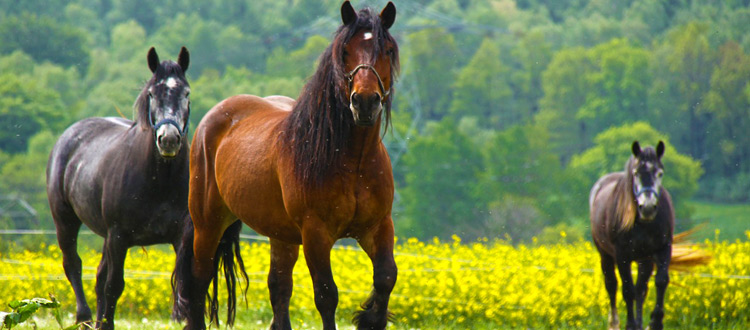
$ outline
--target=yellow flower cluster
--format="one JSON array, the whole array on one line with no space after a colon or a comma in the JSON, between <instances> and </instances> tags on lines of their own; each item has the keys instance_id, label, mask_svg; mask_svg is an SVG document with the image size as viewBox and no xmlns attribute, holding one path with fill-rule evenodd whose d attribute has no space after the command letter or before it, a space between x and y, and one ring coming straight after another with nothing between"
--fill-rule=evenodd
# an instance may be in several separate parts
<instances>
[{"instance_id":1,"label":"yellow flower cluster","mask_svg":"<svg viewBox=\"0 0 750 330\"><path fill-rule=\"evenodd\" d=\"M462 243L457 236L451 242L407 240L398 244L394 253L400 274L389 304L398 328L431 328L438 324L441 328L528 328L562 328L603 327L606 321L607 297L599 267L599 257L591 242L581 242L573 244L514 246L502 241ZM672 272L666 299L666 325L672 327L699 327L740 328L750 325L750 241L739 241L731 243L706 241L702 248L714 256L711 264L686 273ZM10 300L45 296L53 292L63 304L64 311L74 312L75 299L62 270L60 250L55 246L43 246L37 251L0 254L0 306L6 306ZM170 274L176 260L170 249L162 248L131 248L126 264L126 287L118 306L118 315L142 315L146 317L169 317L171 306ZM367 297L372 287L372 265L364 252L355 247L340 247L332 252L333 273L339 289L338 316L348 319ZM242 244L242 253L249 276L246 306L241 300L237 317L267 324L271 317L266 278L269 265L269 245L262 241ZM311 280L301 252L294 273L295 289L291 304L292 318L301 322L316 322L318 318L314 305ZM95 301L93 290L96 267L100 258L98 252L87 250L80 255L84 263L84 286L93 310ZM655 290L651 289L644 309L646 318L653 307ZM618 293L621 318L625 319L624 306Z\"/></svg>"}]
</instances>

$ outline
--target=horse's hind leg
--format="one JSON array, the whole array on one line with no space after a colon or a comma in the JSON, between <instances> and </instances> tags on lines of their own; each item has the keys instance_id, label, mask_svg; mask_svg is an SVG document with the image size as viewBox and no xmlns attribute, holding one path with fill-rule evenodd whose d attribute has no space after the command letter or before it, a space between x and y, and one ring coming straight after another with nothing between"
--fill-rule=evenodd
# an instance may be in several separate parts
<instances>
[{"instance_id":1,"label":"horse's hind leg","mask_svg":"<svg viewBox=\"0 0 750 330\"><path fill-rule=\"evenodd\" d=\"M643 312L643 304L645 300L648 290L648 282L651 276L653 269L653 262L649 260L638 261L638 277L636 281L635 291L636 293L635 299L636 301L636 314L635 318L637 327L642 328L643 320L642 316Z\"/></svg>"},{"instance_id":2,"label":"horse's hind leg","mask_svg":"<svg viewBox=\"0 0 750 330\"><path fill-rule=\"evenodd\" d=\"M76 322L78 323L91 320L92 312L86 300L82 284L82 262L77 251L77 240L80 228L82 224L73 211L73 210L57 203L52 203L51 210L56 227L58 244L62 252L63 262L63 266L66 276L72 287L76 298Z\"/></svg>"},{"instance_id":3,"label":"horse's hind leg","mask_svg":"<svg viewBox=\"0 0 750 330\"><path fill-rule=\"evenodd\" d=\"M610 306L610 313L608 319L609 324L607 329L614 330L619 330L619 319L617 311L616 302L617 287L618 285L615 273L615 261L613 257L600 251L601 261L601 268L604 276L605 286L608 293Z\"/></svg>"},{"instance_id":4,"label":"horse's hind leg","mask_svg":"<svg viewBox=\"0 0 750 330\"><path fill-rule=\"evenodd\" d=\"M268 278L268 285L271 303L274 315L271 327L272 330L287 330L291 329L289 314L289 306L293 288L293 268L298 258L299 250L299 245L289 244L276 240L270 239L271 251L271 260Z\"/></svg>"},{"instance_id":5,"label":"horse's hind leg","mask_svg":"<svg viewBox=\"0 0 750 330\"><path fill-rule=\"evenodd\" d=\"M365 310L359 312L354 319L357 329L385 329L389 315L388 308L389 298L397 279L397 267L393 258L394 235L393 223L390 217L378 226L359 240L359 243L371 259L373 266L373 284L374 288L369 298L364 302L362 306Z\"/></svg>"},{"instance_id":6,"label":"horse's hind leg","mask_svg":"<svg viewBox=\"0 0 750 330\"><path fill-rule=\"evenodd\" d=\"M330 263L330 252L334 242L327 231L324 223L318 219L306 218L303 223L302 234L303 248L305 257L313 282L314 295L315 304L322 318L324 330L336 330L335 317L335 312L338 302L338 290L333 278Z\"/></svg>"},{"instance_id":7,"label":"horse's hind leg","mask_svg":"<svg viewBox=\"0 0 750 330\"><path fill-rule=\"evenodd\" d=\"M649 329L654 330L659 330L663 329L664 305L664 296L669 280L668 270L671 257L671 245L655 256L657 268L655 279L655 284L657 293L656 302L653 312L651 314L651 320L649 325Z\"/></svg>"}]
</instances>

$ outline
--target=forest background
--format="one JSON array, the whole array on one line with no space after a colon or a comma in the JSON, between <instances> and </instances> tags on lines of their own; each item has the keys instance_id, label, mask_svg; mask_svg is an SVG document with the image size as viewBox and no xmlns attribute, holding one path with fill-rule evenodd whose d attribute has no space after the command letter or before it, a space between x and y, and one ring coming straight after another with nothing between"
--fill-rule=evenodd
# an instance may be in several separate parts
<instances>
[{"instance_id":1,"label":"forest background","mask_svg":"<svg viewBox=\"0 0 750 330\"><path fill-rule=\"evenodd\" d=\"M622 170L634 139L647 146L666 141L665 183L677 205L678 231L703 221L694 217L696 199L714 206L750 203L750 1L668 0L396 0L398 15L392 31L400 46L402 66L393 106L393 126L384 136L394 167L397 191L394 215L397 237L447 238L454 234L468 240L479 237L506 238L516 242L560 240L560 233L571 241L588 237L588 195L591 185L604 173ZM50 149L63 130L75 121L92 116L131 116L133 101L150 74L146 64L146 51L154 45L162 59L175 59L181 45L188 46L192 56L187 76L191 86L191 131L209 109L223 98L242 93L261 95L281 94L296 98L340 22L340 1L268 0L229 1L175 0L0 0L0 229L53 229L45 191L45 168ZM354 7L382 8L386 1L354 1ZM748 229L746 220L736 225Z\"/></svg>"}]
</instances>

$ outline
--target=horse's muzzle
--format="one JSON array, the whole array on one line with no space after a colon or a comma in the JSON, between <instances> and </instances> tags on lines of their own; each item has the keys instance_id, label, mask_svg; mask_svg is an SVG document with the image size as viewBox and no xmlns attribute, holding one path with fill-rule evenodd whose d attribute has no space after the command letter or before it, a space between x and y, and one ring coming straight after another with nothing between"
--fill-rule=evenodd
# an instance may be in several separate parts
<instances>
[{"instance_id":1,"label":"horse's muzzle","mask_svg":"<svg viewBox=\"0 0 750 330\"><path fill-rule=\"evenodd\" d=\"M167 124L159 127L156 133L156 144L158 149L161 156L165 158L172 158L176 156L179 152L181 145L182 140L181 136L180 131L177 127L171 124Z\"/></svg>"},{"instance_id":2,"label":"horse's muzzle","mask_svg":"<svg viewBox=\"0 0 750 330\"><path fill-rule=\"evenodd\" d=\"M382 109L381 94L375 93L368 95L363 95L355 92L351 94L350 100L351 100L350 106L354 119L356 125L361 126L366 126L370 127L375 125Z\"/></svg>"},{"instance_id":3,"label":"horse's muzzle","mask_svg":"<svg viewBox=\"0 0 750 330\"><path fill-rule=\"evenodd\" d=\"M638 205L638 211L641 217L644 221L650 221L654 219L657 213L658 209L657 204L650 204L646 205Z\"/></svg>"}]
</instances>

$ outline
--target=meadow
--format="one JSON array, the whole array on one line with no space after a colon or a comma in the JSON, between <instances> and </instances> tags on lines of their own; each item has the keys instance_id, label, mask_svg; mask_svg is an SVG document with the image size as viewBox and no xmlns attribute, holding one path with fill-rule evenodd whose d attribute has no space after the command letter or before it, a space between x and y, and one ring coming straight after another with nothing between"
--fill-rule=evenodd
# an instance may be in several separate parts
<instances>
[{"instance_id":1,"label":"meadow","mask_svg":"<svg viewBox=\"0 0 750 330\"><path fill-rule=\"evenodd\" d=\"M395 315L393 329L511 329L517 328L558 329L604 328L606 323L607 300L598 264L598 256L591 242L550 245L535 244L514 246L503 241L462 242L457 236L450 242L435 241L424 242L413 239L398 241L395 252L400 275L389 306ZM750 325L750 231L744 231L744 238L733 241L701 241L699 246L714 256L710 265L696 268L690 273L673 272L667 294L665 325L670 328L744 329ZM119 302L117 324L119 329L180 329L182 325L168 320L171 304L169 277L174 264L174 254L165 247L131 248L126 265L126 288ZM52 292L61 302L67 323L72 325L75 299L62 271L60 250L56 246L41 243L37 249L0 253L0 310L4 310L10 300L45 296ZM332 252L333 271L340 295L337 314L340 329L351 329L350 318L371 291L371 263L362 251L352 246L340 246ZM239 301L237 329L266 329L272 317L266 284L270 246L261 240L242 243L242 252L249 277L246 301ZM290 305L294 328L313 329L321 327L314 307L311 283L302 253L294 271L295 291ZM82 248L81 255L84 262L84 284L89 302L94 309L93 279L100 255L94 249ZM56 329L42 310L36 320L40 329ZM654 297L652 288L645 307L650 313ZM624 305L620 300L620 316L624 319ZM18 329L33 329L30 324Z\"/></svg>"}]
</instances>

